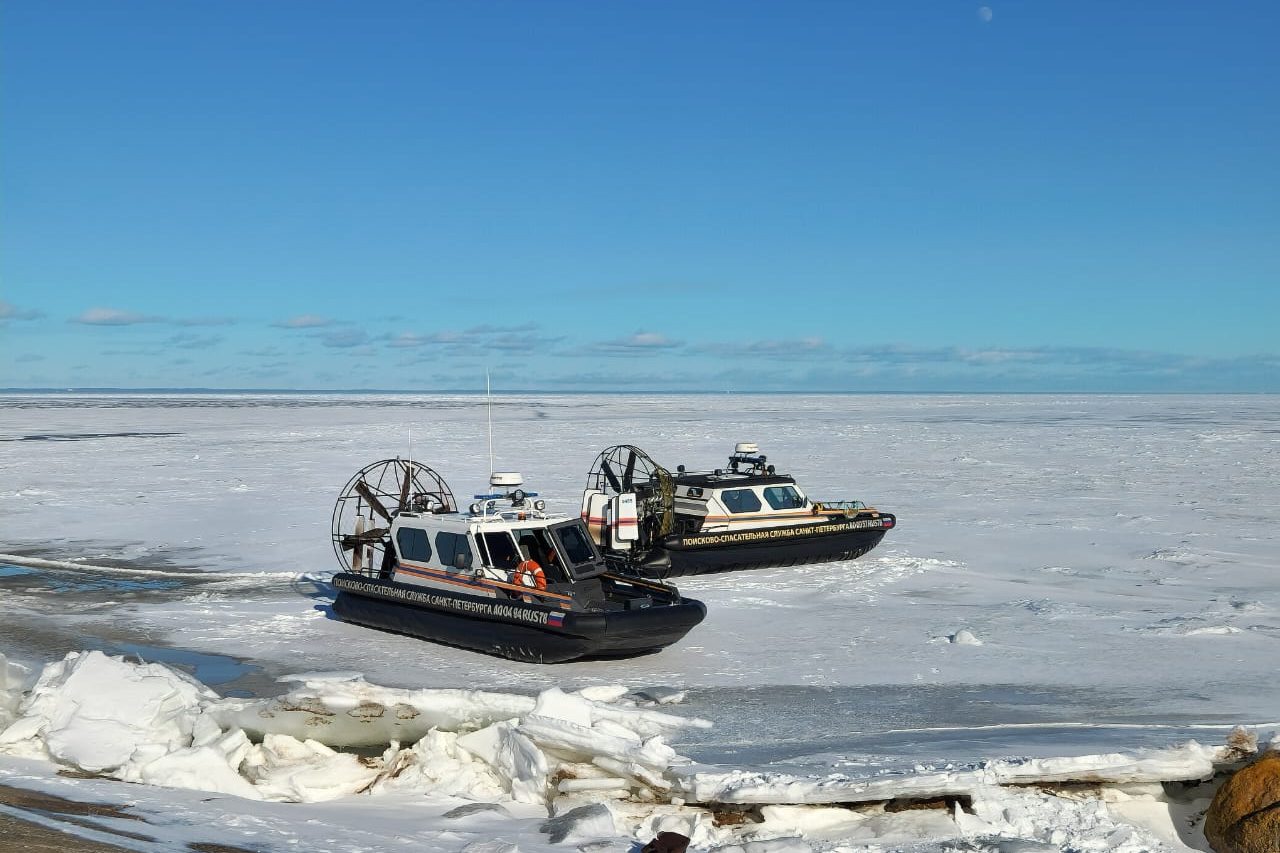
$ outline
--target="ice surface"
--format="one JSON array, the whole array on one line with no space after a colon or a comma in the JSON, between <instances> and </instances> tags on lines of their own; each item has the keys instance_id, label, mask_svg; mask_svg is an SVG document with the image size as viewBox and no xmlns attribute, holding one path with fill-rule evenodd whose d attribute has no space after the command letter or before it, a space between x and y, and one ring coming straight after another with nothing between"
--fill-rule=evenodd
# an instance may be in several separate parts
<instances>
[{"instance_id":1,"label":"ice surface","mask_svg":"<svg viewBox=\"0 0 1280 853\"><path fill-rule=\"evenodd\" d=\"M1180 834L1163 782L1205 783L1256 746L1247 734L1235 732L1228 746L1206 747L1193 742L1160 751L982 763L974 768L919 769L906 773L801 776L744 769L695 767L654 734L655 714L619 698L611 705L549 688L530 703L507 697L525 710L509 720L492 721L497 696L365 687L422 718L448 706L451 730L434 726L407 748L393 741L377 756L334 748L351 740L344 728L324 723L338 709L348 707L358 680L310 678L284 698L310 715L313 738L268 731L255 740L221 716L223 699L186 676L161 664L142 664L87 651L47 665L18 707L18 719L0 732L0 754L41 758L57 765L148 785L229 795L242 801L308 803L406 797L457 798L478 804L470 809L450 808L439 820L457 820L480 814L512 818L526 805L553 816L537 827L550 844L608 845L674 831L690 837L697 848L813 849L812 843L902 844L971 837L1048 842L1066 849L1153 850L1182 843L1188 823ZM923 803L933 808L890 808L891 803ZM268 728L277 724L275 714L260 706Z\"/></svg>"},{"instance_id":2,"label":"ice surface","mask_svg":"<svg viewBox=\"0 0 1280 853\"><path fill-rule=\"evenodd\" d=\"M842 803L869 802L906 797L925 799L972 794L986 787L1042 783L1090 782L1116 785L1138 782L1209 780L1230 755L1221 747L1206 747L1192 741L1177 748L1154 751L1140 756L1111 754L1015 761L990 761L975 769L936 771L919 770L908 775L887 774L878 778L835 776L823 778L798 778L791 775L734 771L728 773L696 771L681 776L676 791L692 801L753 804L766 803Z\"/></svg>"},{"instance_id":3,"label":"ice surface","mask_svg":"<svg viewBox=\"0 0 1280 853\"><path fill-rule=\"evenodd\" d=\"M158 756L190 744L201 711L200 703L216 695L199 683L160 664L132 664L94 652L69 654L65 660L47 665L29 695L17 708L17 719L0 734L0 749L13 745L21 747L20 755L41 746L51 759L93 772L119 769L137 753L154 750Z\"/></svg>"},{"instance_id":4,"label":"ice surface","mask_svg":"<svg viewBox=\"0 0 1280 853\"><path fill-rule=\"evenodd\" d=\"M402 453L412 424L416 456L439 468L459 495L487 481L483 400L463 396L15 397L0 400L0 440L57 432L61 441L0 441L0 551L20 558L0 567L7 616L0 626L0 652L34 672L70 651L174 648L246 665L223 689L269 701L284 689L270 678L303 670L356 670L374 687L455 688L515 696L527 704L549 687L685 693L679 712L716 720L715 729L685 728L668 735L677 753L701 762L798 775L862 774L1015 756L1046 758L1157 749L1192 738L1213 744L1236 722L1266 725L1280 718L1273 645L1280 636L1280 593L1273 582L1279 535L1280 399L1274 396L1047 396L501 397L494 409L499 467L516 467L553 505L572 511L595 450L634 441L670 467L720 465L735 441L750 437L815 498L861 498L898 514L900 524L873 553L853 562L684 579L681 589L708 602L709 618L680 644L645 658L537 668L337 623L330 616L328 519L336 492L354 470L372 460ZM407 745L422 739L418 731L350 716L358 701L339 715ZM983 644L945 642L964 629ZM275 732L306 742L303 730Z\"/></svg>"},{"instance_id":5,"label":"ice surface","mask_svg":"<svg viewBox=\"0 0 1280 853\"><path fill-rule=\"evenodd\" d=\"M10 662L4 654L0 654L0 730L7 727L15 718L17 709L22 697L22 693L30 676L29 670L25 667L14 662Z\"/></svg>"}]
</instances>

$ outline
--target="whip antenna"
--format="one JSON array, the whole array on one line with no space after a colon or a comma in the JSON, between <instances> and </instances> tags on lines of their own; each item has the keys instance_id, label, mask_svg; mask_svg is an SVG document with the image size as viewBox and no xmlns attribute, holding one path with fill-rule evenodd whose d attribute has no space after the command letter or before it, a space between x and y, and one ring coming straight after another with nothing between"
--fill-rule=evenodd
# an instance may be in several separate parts
<instances>
[{"instance_id":1,"label":"whip antenna","mask_svg":"<svg viewBox=\"0 0 1280 853\"><path fill-rule=\"evenodd\" d=\"M490 388L490 377L488 369L486 367L486 401L487 409L488 429L490 473L494 472L493 436L492 413L492 408Z\"/></svg>"}]
</instances>

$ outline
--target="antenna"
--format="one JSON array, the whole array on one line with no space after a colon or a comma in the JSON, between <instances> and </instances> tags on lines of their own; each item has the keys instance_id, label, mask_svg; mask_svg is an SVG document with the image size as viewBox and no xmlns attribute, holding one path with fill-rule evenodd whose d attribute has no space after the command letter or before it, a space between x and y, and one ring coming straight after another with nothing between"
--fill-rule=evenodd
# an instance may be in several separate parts
<instances>
[{"instance_id":1,"label":"antenna","mask_svg":"<svg viewBox=\"0 0 1280 853\"><path fill-rule=\"evenodd\" d=\"M486 401L487 409L488 429L490 473L494 472L493 436L492 411L489 370L486 367Z\"/></svg>"},{"instance_id":2,"label":"antenna","mask_svg":"<svg viewBox=\"0 0 1280 853\"><path fill-rule=\"evenodd\" d=\"M408 466L409 472L412 472L412 465L413 461L412 454L412 424L408 423ZM411 477L411 473L406 475Z\"/></svg>"}]
</instances>

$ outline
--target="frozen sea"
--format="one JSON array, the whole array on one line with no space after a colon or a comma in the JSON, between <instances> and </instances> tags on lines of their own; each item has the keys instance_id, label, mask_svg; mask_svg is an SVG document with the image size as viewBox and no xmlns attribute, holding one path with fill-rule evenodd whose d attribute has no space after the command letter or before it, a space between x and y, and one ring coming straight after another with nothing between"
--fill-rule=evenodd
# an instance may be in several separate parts
<instances>
[{"instance_id":1,"label":"frozen sea","mask_svg":"<svg viewBox=\"0 0 1280 853\"><path fill-rule=\"evenodd\" d=\"M437 469L461 497L485 488L489 468L484 397L461 395L17 395L0 396L0 553L85 564L84 570L0 564L0 652L35 667L77 649L98 649L181 665L226 695L272 695L284 689L274 678L302 671L359 670L372 682L397 687L482 687L518 692L612 684L688 690L681 712L712 719L715 728L686 735L676 748L699 761L819 772L1001 757L1082 754L1199 740L1218 743L1233 724L1268 726L1280 719L1280 684L1274 677L1280 633L1280 396L912 395L498 395L492 404L498 469L516 471L555 508L574 514L595 453L614 443L635 443L671 469L721 466L736 441L753 441L815 499L859 498L897 515L898 523L878 548L857 561L680 579L681 592L706 601L709 617L682 642L658 654L626 661L541 666L515 663L352 626L329 618L330 513L343 483L369 461L408 455ZM981 644L949 642L963 628Z\"/></svg>"}]
</instances>

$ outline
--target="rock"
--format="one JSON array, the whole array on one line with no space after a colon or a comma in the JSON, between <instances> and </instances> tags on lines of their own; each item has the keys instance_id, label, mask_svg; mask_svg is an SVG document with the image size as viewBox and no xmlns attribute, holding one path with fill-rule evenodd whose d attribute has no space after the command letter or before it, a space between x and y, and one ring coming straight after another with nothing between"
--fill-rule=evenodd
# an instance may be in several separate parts
<instances>
[{"instance_id":1,"label":"rock","mask_svg":"<svg viewBox=\"0 0 1280 853\"><path fill-rule=\"evenodd\" d=\"M1216 853L1280 853L1280 752L1270 751L1251 764L1239 770L1224 783L1215 796L1206 815L1205 836Z\"/></svg>"},{"instance_id":2,"label":"rock","mask_svg":"<svg viewBox=\"0 0 1280 853\"><path fill-rule=\"evenodd\" d=\"M657 836L643 847L642 853L686 853L691 839L683 834L667 831L659 832Z\"/></svg>"}]
</instances>

